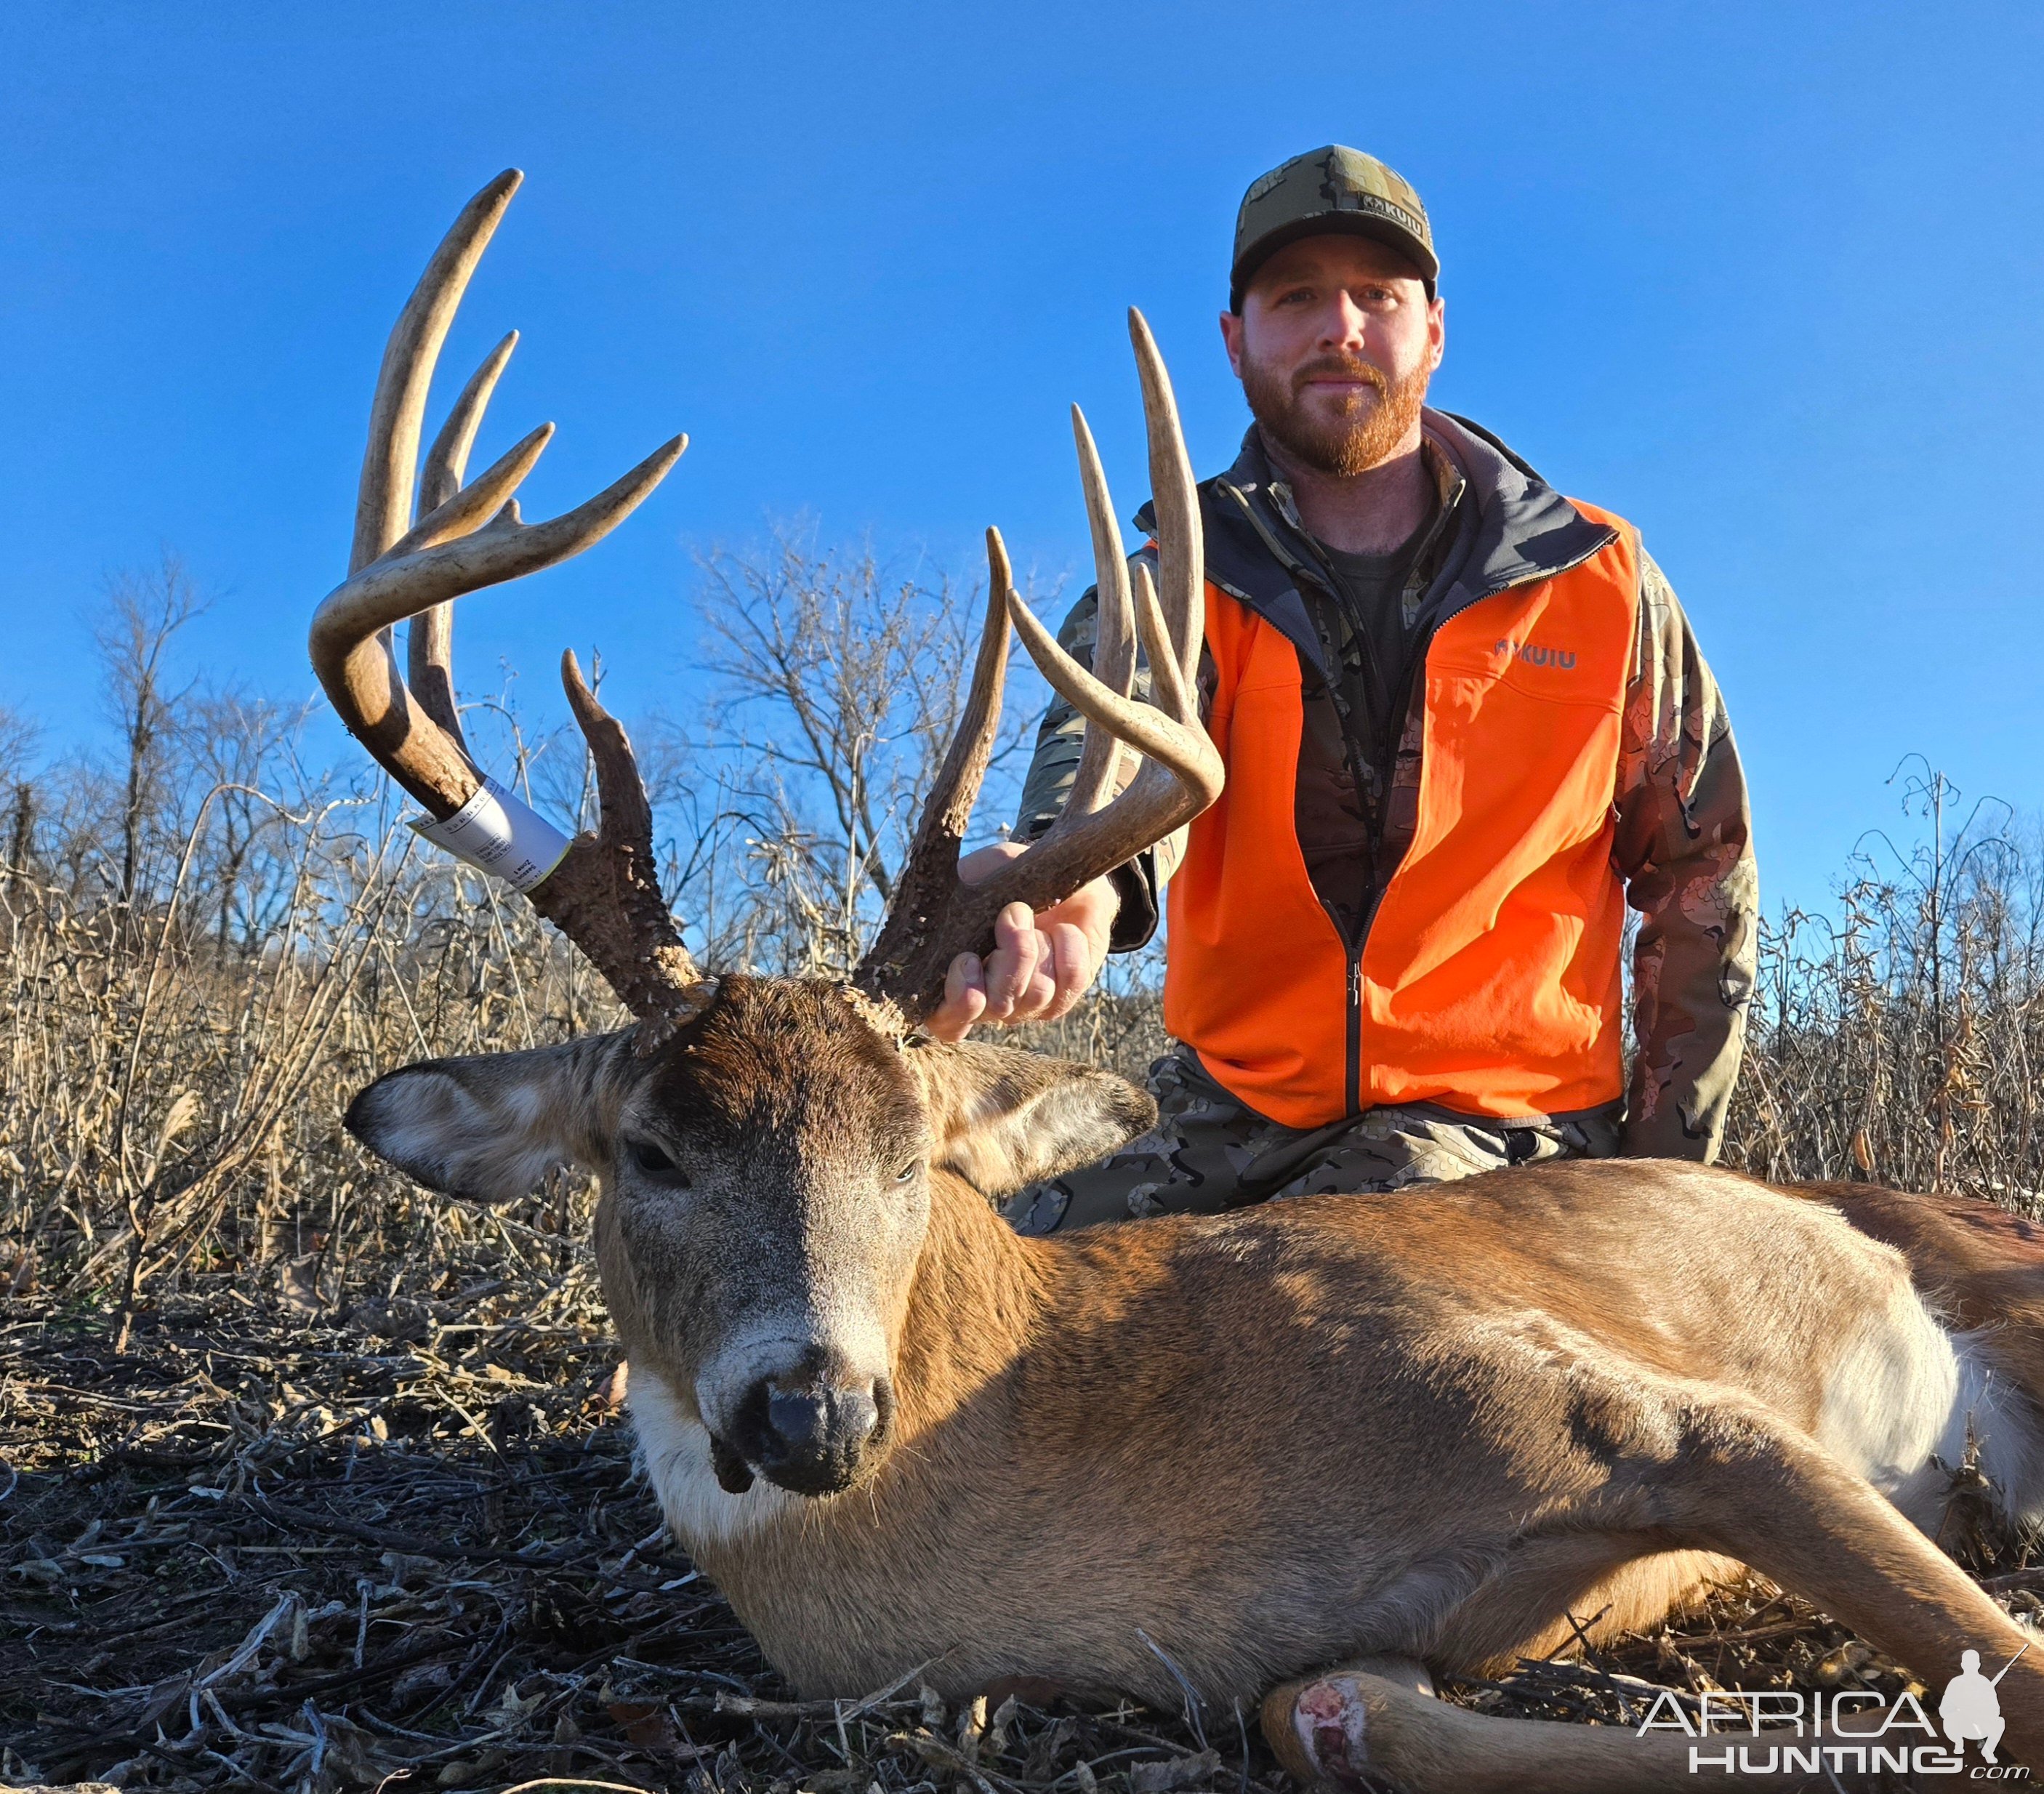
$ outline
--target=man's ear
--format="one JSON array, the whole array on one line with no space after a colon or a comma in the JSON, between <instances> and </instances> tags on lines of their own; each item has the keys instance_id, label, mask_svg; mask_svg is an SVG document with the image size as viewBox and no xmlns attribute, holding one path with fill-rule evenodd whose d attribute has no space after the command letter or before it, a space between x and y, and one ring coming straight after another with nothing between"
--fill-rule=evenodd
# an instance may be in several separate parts
<instances>
[{"instance_id":1,"label":"man's ear","mask_svg":"<svg viewBox=\"0 0 2044 1794\"><path fill-rule=\"evenodd\" d=\"M1241 314L1231 311L1224 311L1220 314L1220 326L1231 370L1238 379L1241 378L1243 335Z\"/></svg>"},{"instance_id":2,"label":"man's ear","mask_svg":"<svg viewBox=\"0 0 2044 1794\"><path fill-rule=\"evenodd\" d=\"M435 1190L482 1202L504 1201L527 1194L553 1169L571 1163L599 1170L606 1164L631 1062L627 1032L582 1037L559 1046L518 1052L426 1061L387 1074L358 1094L347 1112L344 1124L370 1150Z\"/></svg>"},{"instance_id":3,"label":"man's ear","mask_svg":"<svg viewBox=\"0 0 2044 1794\"><path fill-rule=\"evenodd\" d=\"M1155 1124L1157 1112L1153 1100L1118 1075L1021 1051L970 1042L952 1044L929 1042L911 1049L907 1059L920 1082L934 1139L936 1163L958 1173L988 1197L1003 1195L1100 1158Z\"/></svg>"}]
</instances>

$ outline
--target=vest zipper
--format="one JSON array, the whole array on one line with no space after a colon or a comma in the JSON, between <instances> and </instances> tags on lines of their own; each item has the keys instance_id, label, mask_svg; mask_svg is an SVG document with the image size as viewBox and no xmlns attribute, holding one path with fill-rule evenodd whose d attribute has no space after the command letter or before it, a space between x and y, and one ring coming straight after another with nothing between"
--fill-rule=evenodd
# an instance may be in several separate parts
<instances>
[{"instance_id":1,"label":"vest zipper","mask_svg":"<svg viewBox=\"0 0 2044 1794\"><path fill-rule=\"evenodd\" d=\"M1371 887L1351 936L1336 923L1347 951L1344 1104L1348 1119L1363 1112L1361 1087L1363 988L1362 962L1370 930L1391 878L1382 867L1389 801L1395 781L1397 751L1404 735L1404 712L1410 705L1415 667L1423 664L1434 631L1427 628L1408 651L1400 689L1391 695L1370 632L1348 605L1341 584L1331 567L1323 567L1323 589L1330 601L1345 611L1374 689L1385 692L1390 701L1379 724L1378 752L1374 762L1377 793L1373 798L1366 789L1364 774L1371 763L1363 757L1360 732L1330 686L1348 753L1350 781L1368 815ZM1294 577L1308 570L1295 567Z\"/></svg>"},{"instance_id":2,"label":"vest zipper","mask_svg":"<svg viewBox=\"0 0 2044 1794\"><path fill-rule=\"evenodd\" d=\"M1372 928L1396 868L1387 873L1383 867L1385 824L1389 797L1396 785L1397 761L1417 674L1439 625L1438 620L1412 646L1400 691L1385 721L1379 759L1383 800L1371 807L1371 861L1374 886L1350 948L1348 984L1347 1110L1351 1118L1362 1112L1360 1084L1362 989L1362 958Z\"/></svg>"},{"instance_id":3,"label":"vest zipper","mask_svg":"<svg viewBox=\"0 0 2044 1794\"><path fill-rule=\"evenodd\" d=\"M1349 944L1347 988L1346 1066L1344 1097L1347 1115L1352 1118L1361 1113L1361 1042L1362 1001L1362 938ZM1366 939L1367 924L1362 932Z\"/></svg>"},{"instance_id":4,"label":"vest zipper","mask_svg":"<svg viewBox=\"0 0 2044 1794\"><path fill-rule=\"evenodd\" d=\"M1385 812L1390 786L1388 774L1379 773L1380 796L1372 799L1365 787L1362 743L1343 703L1337 701L1331 689L1328 702L1335 705L1348 759L1348 775L1358 802L1367 811L1372 887L1351 934L1327 905L1323 905L1343 940L1347 959L1344 1101L1347 1115L1352 1119L1362 1112L1361 1088L1362 986L1362 959L1369 933L1389 879L1381 875ZM1374 653L1366 640L1363 644L1366 655Z\"/></svg>"},{"instance_id":5,"label":"vest zipper","mask_svg":"<svg viewBox=\"0 0 2044 1794\"><path fill-rule=\"evenodd\" d=\"M1361 1114L1362 958L1370 928L1389 880L1381 874L1385 812L1395 763L1396 742L1402 736L1402 708L1410 701L1413 666L1422 663L1434 630L1429 628L1409 656L1400 697L1381 725L1386 745L1377 762L1381 794L1373 801L1366 789L1364 743L1338 686L1339 668L1329 667L1328 701L1335 710L1347 753L1348 776L1358 803L1368 812L1372 887L1353 932L1343 925L1333 908L1324 900L1321 905L1343 945L1347 959L1345 1035L1344 1108L1350 1119ZM1310 567L1282 544L1239 490L1222 480L1218 487L1237 505L1296 586L1310 582L1344 612L1348 609L1331 567ZM1349 621L1376 686L1383 683L1374 642L1355 617Z\"/></svg>"}]
</instances>

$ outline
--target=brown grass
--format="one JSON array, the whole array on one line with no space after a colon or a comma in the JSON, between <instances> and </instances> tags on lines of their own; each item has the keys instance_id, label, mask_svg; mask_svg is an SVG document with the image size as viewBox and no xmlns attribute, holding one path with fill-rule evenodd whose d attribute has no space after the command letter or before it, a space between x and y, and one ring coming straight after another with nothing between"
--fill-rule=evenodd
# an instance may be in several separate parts
<instances>
[{"instance_id":1,"label":"brown grass","mask_svg":"<svg viewBox=\"0 0 2044 1794\"><path fill-rule=\"evenodd\" d=\"M128 763L13 774L0 901L0 1781L114 1777L133 1788L494 1788L550 1776L731 1794L822 1790L1052 1794L1275 1788L1276 1769L1235 1714L943 1710L908 1685L849 1708L792 1704L717 1596L663 1540L609 1392L615 1362L586 1248L588 1190L569 1178L494 1212L434 1199L356 1150L338 1127L347 1098L380 1071L424 1056L538 1044L617 1020L608 995L515 899L417 848L376 793L305 771L285 713L213 695L201 738L182 740L131 678ZM1899 852L1877 844L1830 917L1791 913L1769 932L1728 1155L1772 1177L1847 1177L1973 1191L2034 1213L2040 1208L2044 856L1954 815L1950 788L1927 776L1911 788L1921 828ZM902 712L869 704L843 670L913 662L901 595L861 563L834 597L786 547L766 584L733 579L734 602L792 605L798 629L722 640L756 660L738 697L811 675L774 657L830 624L836 696L813 766L773 748L755 704L743 739L650 740L677 904L721 962L828 970L842 965L870 913L935 725L926 668ZM1758 1585L1726 1592L1699 1619L1611 1652L1528 1665L1506 1685L1450 1690L1475 1706L1620 1723L1652 1687L1900 1685L1901 1673L1798 1604ZM1038 1043L1137 1075L1164 1046L1151 959L1118 967L1112 988ZM587 801L578 766L512 732L503 752L566 812ZM1979 1560L2005 1601L2034 1610L2044 1578L2005 1540ZM893 717L903 765L850 761L868 713Z\"/></svg>"}]
</instances>

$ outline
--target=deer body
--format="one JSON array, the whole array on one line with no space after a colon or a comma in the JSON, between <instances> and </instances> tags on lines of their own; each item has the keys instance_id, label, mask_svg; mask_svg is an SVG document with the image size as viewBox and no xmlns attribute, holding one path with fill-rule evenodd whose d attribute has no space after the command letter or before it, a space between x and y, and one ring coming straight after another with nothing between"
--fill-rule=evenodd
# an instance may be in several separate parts
<instances>
[{"instance_id":1,"label":"deer body","mask_svg":"<svg viewBox=\"0 0 2044 1794\"><path fill-rule=\"evenodd\" d=\"M847 982L702 974L682 943L656 878L651 810L624 736L565 658L563 686L596 767L602 817L528 893L596 966L638 1021L623 1033L391 1071L355 1099L346 1124L371 1148L433 1188L474 1200L511 1199L570 1163L601 1180L596 1247L653 1488L670 1522L787 1677L808 1694L859 1696L916 1669L954 1694L1016 1677L1174 1703L1179 1677L1221 1708L1269 1689L1264 1729L1294 1773L1435 1794L1622 1794L1696 1786L1683 1754L1619 1732L1477 1717L1425 1698L1422 1666L1471 1672L1564 1642L1574 1614L1611 1631L1652 1623L1716 1572L1750 1563L1928 1677L2022 1650L2027 1635L1932 1542L1953 1466L1975 1460L2016 1520L2044 1515L2044 1250L2027 1224L1983 1205L1825 1187L1800 1195L1686 1164L1550 1164L1393 1197L1329 1197L1027 1241L1008 1232L989 1200L1100 1157L1152 1124L1155 1105L1118 1078L1002 1048L927 1043L913 1029L1007 903L1047 908L1182 826L1219 795L1222 768L1197 713L1204 567L1197 498L1162 360L1133 313L1157 519L1157 584L1128 568L1090 435L1074 417L1102 603L1093 672L1075 665L1020 602L991 531L989 607L969 693L874 947ZM528 527L509 499L548 440L537 431L464 485L467 454L509 339L469 382L413 485L432 363L467 279L517 183L507 173L469 203L399 318L378 381L350 574L314 615L313 662L338 714L394 779L443 821L481 789L455 709L446 605L587 547L640 502L680 454L679 438L578 509ZM994 739L1011 620L1048 679L1089 719L1070 801L1052 828L982 885L960 885L957 852ZM2029 1652L1998 1684L2011 1751L2044 1760L2044 1653ZM1130 697L1139 632L1153 702ZM408 678L390 633L410 619Z\"/></svg>"},{"instance_id":2,"label":"deer body","mask_svg":"<svg viewBox=\"0 0 2044 1794\"><path fill-rule=\"evenodd\" d=\"M1565 1609L1587 1616L1617 1597L1605 1630L1652 1622L1705 1572L1728 1567L1683 1537L1651 1562L1652 1476L1685 1447L1683 1414L1713 1395L1744 1400L1810 1437L1929 1527L1972 1416L1987 1471L2031 1515L2042 1498L2034 1421L2019 1396L1986 1404L1988 1344L1945 1331L1915 1296L1904 1262L1824 1209L1702 1168L1616 1163L1530 1168L1426 1197L1323 1197L1223 1217L1181 1217L1055 1242L1016 1239L962 1181L939 1182L897 1370L897 1444L869 1483L816 1502L761 1486L735 1496L717 1486L700 1419L617 1293L609 1300L632 1353L632 1400L652 1485L678 1536L724 1591L770 1658L808 1695L856 1696L926 1662L932 1684L957 1695L1021 1675L1173 1704L1178 1693L1139 1627L1220 1708L1291 1674L1362 1654L1395 1654L1470 1673L1566 1638Z\"/></svg>"}]
</instances>

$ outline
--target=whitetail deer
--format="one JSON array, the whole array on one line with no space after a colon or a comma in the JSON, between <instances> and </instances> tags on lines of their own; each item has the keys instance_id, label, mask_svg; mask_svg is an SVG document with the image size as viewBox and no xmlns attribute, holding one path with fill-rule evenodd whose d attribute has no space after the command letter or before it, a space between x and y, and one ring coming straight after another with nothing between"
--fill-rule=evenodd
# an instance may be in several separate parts
<instances>
[{"instance_id":1,"label":"whitetail deer","mask_svg":"<svg viewBox=\"0 0 2044 1794\"><path fill-rule=\"evenodd\" d=\"M857 1696L916 1669L954 1694L1020 1677L1175 1704L1184 1685L1217 1704L1266 1694L1266 1728L1288 1766L1355 1787L1377 1776L1420 1790L1623 1790L1692 1786L1683 1741L1478 1716L1427 1696L1424 1670L1471 1673L1555 1646L1575 1614L1600 1614L1600 1635L1650 1623L1739 1562L1781 1581L1927 1677L2017 1652L2026 1635L1924 1535L1969 1446L2018 1518L2043 1507L2044 1253L1998 1209L1850 1190L1790 1193L1689 1164L1615 1162L1527 1167L1416 1196L1335 1197L1028 1240L1001 1224L989 1198L1097 1156L1149 1124L1151 1105L1119 1078L1018 1051L917 1036L953 954L982 944L1005 903L1050 904L1213 804L1222 780L1193 693L1203 625L1200 513L1166 375L1141 319L1132 317L1158 509L1158 579L1129 583L1097 459L1077 428L1105 619L1093 675L1072 664L1016 598L992 532L990 599L967 705L876 947L849 983L700 974L656 886L647 805L624 736L564 659L564 685L599 772L601 820L528 894L605 974L638 1025L548 1049L413 1065L357 1097L347 1122L370 1147L436 1189L475 1200L509 1199L565 1163L601 1180L596 1246L651 1484L669 1522L790 1681L806 1694ZM528 528L509 499L545 439L537 432L467 485L462 462L505 350L486 363L426 459L417 521L404 533L426 385L450 316L517 177L478 194L436 256L394 334L377 390L350 578L318 609L313 657L336 709L378 762L437 818L451 816L478 788L455 714L444 606L456 595L578 552L630 511L680 452L678 440L582 509ZM1010 618L1044 673L1093 722L1077 789L1060 824L986 885L962 886L956 859L997 718ZM2012 1750L2044 1761L2044 1654L2031 1654L2001 1685ZM1155 707L1129 697L1136 629L1154 670ZM409 617L411 679L399 673L388 631Z\"/></svg>"}]
</instances>

